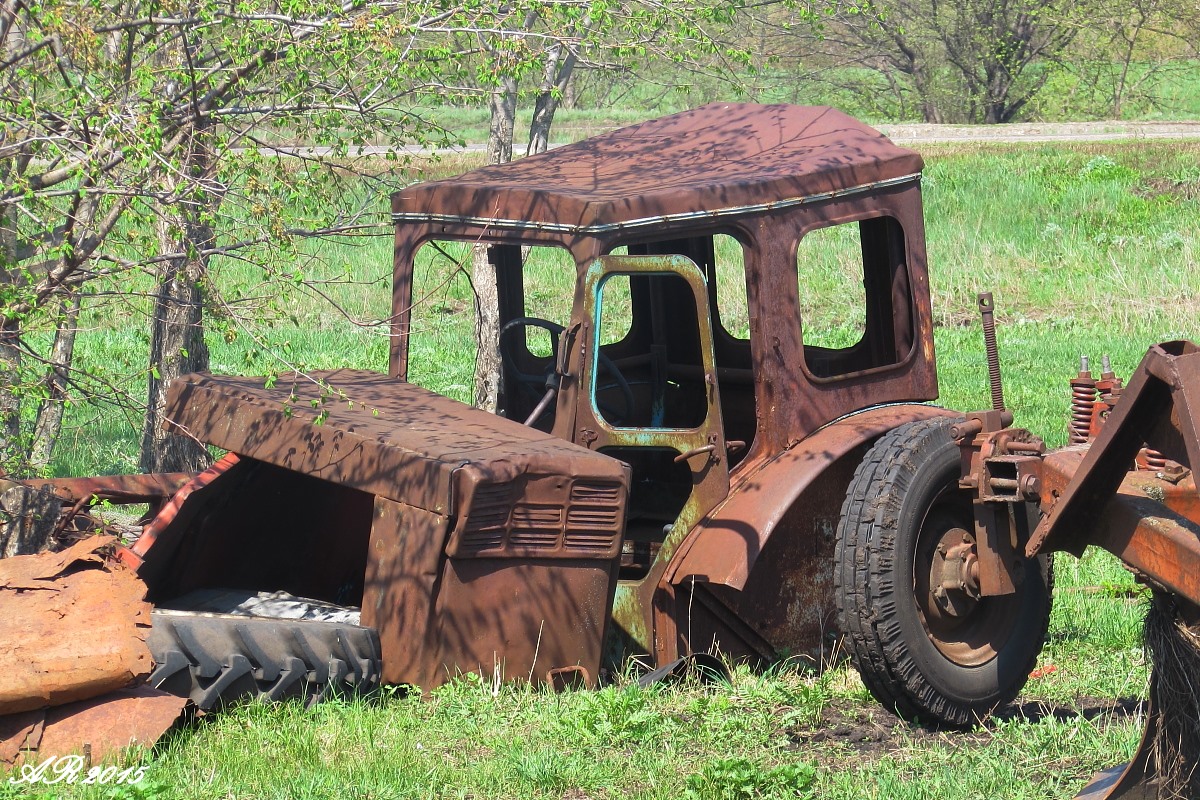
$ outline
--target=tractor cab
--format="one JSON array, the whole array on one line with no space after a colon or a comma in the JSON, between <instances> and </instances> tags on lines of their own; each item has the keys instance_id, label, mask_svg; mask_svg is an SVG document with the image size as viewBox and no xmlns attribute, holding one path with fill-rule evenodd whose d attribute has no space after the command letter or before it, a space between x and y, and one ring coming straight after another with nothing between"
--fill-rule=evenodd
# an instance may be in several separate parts
<instances>
[{"instance_id":1,"label":"tractor cab","mask_svg":"<svg viewBox=\"0 0 1200 800\"><path fill-rule=\"evenodd\" d=\"M496 276L502 374L498 413L623 461L633 470L615 618L638 649L667 655L691 646L676 631L676 615L653 597L683 553L682 545L746 478L829 423L870 407L934 399L936 387L920 195L921 157L832 108L717 104L644 123L529 158L403 189L391 198L396 232L391 374L406 380L412 348L422 331L412 326L414 274L426 253L483 245ZM808 529L835 523L840 498L789 516L785 506L771 511L802 545L788 569L827 574L829 549ZM767 613L764 630L726 632L725 639L757 652L809 643L833 613L825 601L800 623ZM733 558L752 566L758 554L741 541ZM831 291L843 300L834 307L809 299ZM713 620L692 628L710 636Z\"/></svg>"}]
</instances>

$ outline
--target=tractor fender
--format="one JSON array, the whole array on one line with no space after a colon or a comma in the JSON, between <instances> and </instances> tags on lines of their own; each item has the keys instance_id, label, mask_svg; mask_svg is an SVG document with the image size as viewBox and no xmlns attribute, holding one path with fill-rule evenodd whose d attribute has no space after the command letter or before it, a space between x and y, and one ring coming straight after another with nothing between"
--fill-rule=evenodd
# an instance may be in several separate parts
<instances>
[{"instance_id":1,"label":"tractor fender","mask_svg":"<svg viewBox=\"0 0 1200 800\"><path fill-rule=\"evenodd\" d=\"M664 575L663 583L678 584L688 578L743 590L758 558L781 520L806 491L827 469L856 448L907 422L941 416L958 416L957 412L922 404L899 404L868 408L832 422L764 463L731 488L729 496L701 519L681 545Z\"/></svg>"}]
</instances>

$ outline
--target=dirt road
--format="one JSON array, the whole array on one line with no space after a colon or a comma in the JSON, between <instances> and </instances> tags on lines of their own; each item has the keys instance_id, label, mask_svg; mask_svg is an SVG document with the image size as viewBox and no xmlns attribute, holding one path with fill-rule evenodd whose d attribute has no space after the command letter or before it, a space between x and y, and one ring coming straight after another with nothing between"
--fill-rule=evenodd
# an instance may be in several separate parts
<instances>
[{"instance_id":1,"label":"dirt road","mask_svg":"<svg viewBox=\"0 0 1200 800\"><path fill-rule=\"evenodd\" d=\"M876 127L898 144L909 144L947 142L1026 142L1099 141L1125 139L1200 138L1200 121L1182 122L1122 122L1101 121L1095 122L1047 123L1016 123L997 125L880 124Z\"/></svg>"},{"instance_id":2,"label":"dirt road","mask_svg":"<svg viewBox=\"0 0 1200 800\"><path fill-rule=\"evenodd\" d=\"M878 129L899 145L950 142L1021 142L1098 141L1129 139L1200 139L1200 121L1180 122L1115 122L1102 121L1063 123L1016 123L1000 125L942 125L909 123L876 125ZM414 145L393 147L385 145L372 145L348 148L347 157L384 155L390 150L401 155L420 155L483 152L486 148L481 144L468 144L463 147L429 150ZM281 146L278 150L261 148L262 155L308 158L326 157L332 154L332 148L324 146Z\"/></svg>"}]
</instances>

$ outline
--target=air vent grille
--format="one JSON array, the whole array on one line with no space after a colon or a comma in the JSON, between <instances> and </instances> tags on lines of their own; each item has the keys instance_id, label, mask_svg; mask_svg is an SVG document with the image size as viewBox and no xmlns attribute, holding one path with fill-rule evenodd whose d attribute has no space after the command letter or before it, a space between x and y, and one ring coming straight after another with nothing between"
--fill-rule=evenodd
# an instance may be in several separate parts
<instances>
[{"instance_id":1,"label":"air vent grille","mask_svg":"<svg viewBox=\"0 0 1200 800\"><path fill-rule=\"evenodd\" d=\"M619 483L540 478L524 483L484 485L476 488L468 517L464 522L453 554L459 556L569 557L606 557L615 554L620 540L624 494Z\"/></svg>"}]
</instances>

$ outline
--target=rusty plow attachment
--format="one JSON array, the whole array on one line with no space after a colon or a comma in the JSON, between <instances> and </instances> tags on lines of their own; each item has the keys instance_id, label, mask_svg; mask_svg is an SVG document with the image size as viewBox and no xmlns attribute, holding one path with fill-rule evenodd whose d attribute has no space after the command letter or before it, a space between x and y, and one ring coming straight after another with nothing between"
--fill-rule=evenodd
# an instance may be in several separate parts
<instances>
[{"instance_id":1,"label":"rusty plow attachment","mask_svg":"<svg viewBox=\"0 0 1200 800\"><path fill-rule=\"evenodd\" d=\"M963 454L963 486L973 490L979 552L971 573L982 595L1006 594L1021 580L1014 556L1022 549L1027 557L1061 550L1080 556L1089 545L1102 548L1119 557L1154 594L1145 626L1145 643L1152 667L1147 728L1131 763L1100 772L1078 798L1113 800L1120 798L1190 799L1200 797L1200 699L1196 688L1200 673L1200 499L1192 466L1200 463L1200 348L1190 342L1178 341L1152 346L1126 386L1106 369L1101 381L1092 381L1086 367L1073 382L1072 445L1049 453L1028 431L1006 427L1011 417L1000 409L972 414L954 432ZM1032 532L1021 529L1008 506L1028 502L1040 505L1040 521Z\"/></svg>"}]
</instances>

